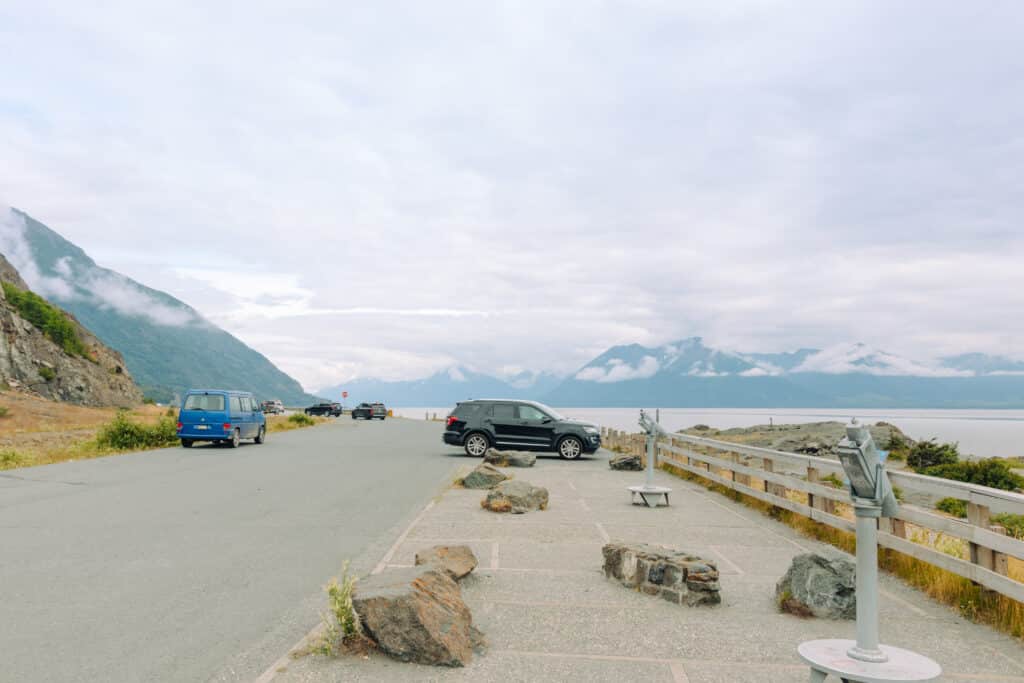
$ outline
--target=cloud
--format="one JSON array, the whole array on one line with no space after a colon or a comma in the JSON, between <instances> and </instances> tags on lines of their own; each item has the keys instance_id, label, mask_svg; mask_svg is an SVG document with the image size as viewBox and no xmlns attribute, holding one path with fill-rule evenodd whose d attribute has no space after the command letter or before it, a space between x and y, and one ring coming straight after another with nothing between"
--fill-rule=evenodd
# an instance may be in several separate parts
<instances>
[{"instance_id":1,"label":"cloud","mask_svg":"<svg viewBox=\"0 0 1024 683\"><path fill-rule=\"evenodd\" d=\"M151 296L133 282L117 273L95 268L81 268L74 265L68 256L54 261L53 268L57 276L44 275L26 235L27 226L22 216L0 204L0 250L16 268L33 291L58 303L72 301L85 297L104 307L128 316L145 317L158 324L169 326L182 326L198 322L198 318L188 309L167 305Z\"/></svg>"},{"instance_id":2,"label":"cloud","mask_svg":"<svg viewBox=\"0 0 1024 683\"><path fill-rule=\"evenodd\" d=\"M600 383L610 383L628 380L648 378L656 374L660 366L658 360L652 356L644 356L639 364L635 368L621 359L616 358L610 359L604 367L596 366L587 367L581 370L575 375L576 379L584 381L592 381Z\"/></svg>"},{"instance_id":3,"label":"cloud","mask_svg":"<svg viewBox=\"0 0 1024 683\"><path fill-rule=\"evenodd\" d=\"M851 3L751 2L494 4L322 3L295 13L260 4L241 14L226 6L186 0L164 10L117 3L97 7L43 0L6 11L3 45L14 61L0 72L0 184L6 198L57 230L109 267L180 298L242 338L294 337L295 343L261 343L259 349L311 387L331 373L416 377L457 363L489 372L508 365L570 374L615 343L650 345L701 334L713 347L762 352L825 347L856 340L910 358L975 351L1019 356L1024 340L1024 291L1021 178L1024 174L1024 89L1019 88L1021 4L1003 3L980 12L971 3Z\"/></svg>"},{"instance_id":4,"label":"cloud","mask_svg":"<svg viewBox=\"0 0 1024 683\"><path fill-rule=\"evenodd\" d=\"M861 343L837 345L820 351L806 358L803 363L793 369L794 373L814 372L832 374L856 373L886 376L951 377L961 377L974 376L973 372L926 364L911 360L869 347Z\"/></svg>"}]
</instances>

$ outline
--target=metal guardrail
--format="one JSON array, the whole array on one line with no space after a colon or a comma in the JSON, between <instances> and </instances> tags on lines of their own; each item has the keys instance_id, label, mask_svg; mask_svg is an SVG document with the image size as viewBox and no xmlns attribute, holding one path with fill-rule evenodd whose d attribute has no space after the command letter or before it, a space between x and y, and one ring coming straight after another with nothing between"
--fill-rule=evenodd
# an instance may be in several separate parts
<instances>
[{"instance_id":1,"label":"metal guardrail","mask_svg":"<svg viewBox=\"0 0 1024 683\"><path fill-rule=\"evenodd\" d=\"M1024 514L1024 495L972 484L905 472L891 471L889 475L892 485L900 489L904 498L895 517L880 519L878 544L954 573L1020 602L1024 602L1024 584L1009 576L1009 557L1024 561L1024 541L1005 535L1004 528L990 523L991 513ZM674 434L659 442L658 459L662 462L735 491L841 530L854 532L854 520L837 514L836 503L850 504L849 492L820 483L823 477L833 474L842 479L845 474L839 461L827 457L802 455L683 434ZM967 544L969 559L953 556L908 538L907 524L960 539ZM644 455L644 434L631 434L609 429L602 429L604 446ZM964 521L940 514L929 508L940 498L957 498L967 503L968 519ZM787 491L799 491L807 496L807 504L795 501L787 495Z\"/></svg>"}]
</instances>

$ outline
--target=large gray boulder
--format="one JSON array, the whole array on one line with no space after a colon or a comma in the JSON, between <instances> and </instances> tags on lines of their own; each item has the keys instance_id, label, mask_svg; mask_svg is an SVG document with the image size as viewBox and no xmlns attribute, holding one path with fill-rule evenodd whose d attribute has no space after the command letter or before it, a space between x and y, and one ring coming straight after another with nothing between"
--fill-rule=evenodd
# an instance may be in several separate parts
<instances>
[{"instance_id":1,"label":"large gray boulder","mask_svg":"<svg viewBox=\"0 0 1024 683\"><path fill-rule=\"evenodd\" d=\"M776 597L781 610L801 616L810 616L833 619L856 619L856 567L854 562L843 558L830 560L816 554L809 553L796 556L787 572L778 582L776 588Z\"/></svg>"},{"instance_id":2,"label":"large gray boulder","mask_svg":"<svg viewBox=\"0 0 1024 683\"><path fill-rule=\"evenodd\" d=\"M510 477L491 465L483 462L463 478L462 483L463 487L469 489L489 489L510 478Z\"/></svg>"},{"instance_id":3,"label":"large gray boulder","mask_svg":"<svg viewBox=\"0 0 1024 683\"><path fill-rule=\"evenodd\" d=\"M461 667L469 663L475 647L482 643L482 638L473 626L471 613L463 601L459 587L446 571L433 563L417 567L392 570L360 580L356 585L353 597L353 606L361 621L365 633L387 654L402 661L444 666Z\"/></svg>"},{"instance_id":4,"label":"large gray boulder","mask_svg":"<svg viewBox=\"0 0 1024 683\"><path fill-rule=\"evenodd\" d=\"M631 471L639 471L643 470L643 462L641 456L636 454L618 454L609 459L609 465L612 470Z\"/></svg>"},{"instance_id":5,"label":"large gray boulder","mask_svg":"<svg viewBox=\"0 0 1024 683\"><path fill-rule=\"evenodd\" d=\"M548 504L549 494L546 488L535 486L520 480L512 480L500 483L494 488L490 490L481 504L483 508L496 512L510 512L514 514L521 514L533 510L545 510Z\"/></svg>"},{"instance_id":6,"label":"large gray boulder","mask_svg":"<svg viewBox=\"0 0 1024 683\"><path fill-rule=\"evenodd\" d=\"M626 587L654 596L658 596L674 604L690 606L715 605L721 603L719 574L716 563L686 552L660 546L614 542L603 546L604 570L607 578L616 580Z\"/></svg>"},{"instance_id":7,"label":"large gray boulder","mask_svg":"<svg viewBox=\"0 0 1024 683\"><path fill-rule=\"evenodd\" d=\"M424 550L418 551L415 556L415 566L433 564L443 569L452 579L457 581L465 577L477 567L478 561L471 549L464 545L452 546L438 545Z\"/></svg>"},{"instance_id":8,"label":"large gray boulder","mask_svg":"<svg viewBox=\"0 0 1024 683\"><path fill-rule=\"evenodd\" d=\"M537 456L532 453L520 451L505 451L491 448L486 451L484 458L484 462L498 467L533 467L536 461Z\"/></svg>"}]
</instances>

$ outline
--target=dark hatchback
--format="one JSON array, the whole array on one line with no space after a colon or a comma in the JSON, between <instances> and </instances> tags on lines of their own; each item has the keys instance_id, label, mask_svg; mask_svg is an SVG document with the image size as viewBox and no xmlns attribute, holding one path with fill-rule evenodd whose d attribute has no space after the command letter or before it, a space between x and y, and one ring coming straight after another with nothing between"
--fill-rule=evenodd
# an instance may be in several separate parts
<instances>
[{"instance_id":1,"label":"dark hatchback","mask_svg":"<svg viewBox=\"0 0 1024 683\"><path fill-rule=\"evenodd\" d=\"M480 457L491 447L559 453L562 458L571 459L595 452L601 446L600 431L595 425L565 418L548 406L531 401L493 399L459 402L447 418L443 441L449 445L463 447L468 455Z\"/></svg>"}]
</instances>

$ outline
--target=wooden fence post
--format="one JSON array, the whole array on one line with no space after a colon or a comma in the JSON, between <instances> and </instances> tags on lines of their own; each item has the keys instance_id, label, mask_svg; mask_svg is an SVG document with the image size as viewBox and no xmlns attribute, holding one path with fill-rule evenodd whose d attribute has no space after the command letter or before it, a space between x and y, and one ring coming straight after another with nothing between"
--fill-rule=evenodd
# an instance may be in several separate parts
<instances>
[{"instance_id":1,"label":"wooden fence post","mask_svg":"<svg viewBox=\"0 0 1024 683\"><path fill-rule=\"evenodd\" d=\"M974 526L986 529L990 528L990 509L986 506L980 505L968 500L967 509L968 522ZM970 553L970 560L973 564L977 564L987 569L995 570L995 558L992 550L983 546L971 542L969 543Z\"/></svg>"},{"instance_id":2,"label":"wooden fence post","mask_svg":"<svg viewBox=\"0 0 1024 683\"><path fill-rule=\"evenodd\" d=\"M787 490L785 486L765 480L764 485L765 492L785 499ZM771 473L774 471L774 464L772 460L765 458L762 461L764 471Z\"/></svg>"},{"instance_id":3,"label":"wooden fence post","mask_svg":"<svg viewBox=\"0 0 1024 683\"><path fill-rule=\"evenodd\" d=\"M997 551L993 551L993 570L998 573L1004 576L1008 576L1008 556L1005 554ZM1001 535L1008 535L1005 527L998 525L991 525L990 530Z\"/></svg>"},{"instance_id":4,"label":"wooden fence post","mask_svg":"<svg viewBox=\"0 0 1024 683\"><path fill-rule=\"evenodd\" d=\"M808 503L809 507L819 509L830 514L835 514L835 504L831 499L825 498L808 493ZM807 467L807 481L813 483L820 483L821 479L820 473L818 469L813 467Z\"/></svg>"}]
</instances>

